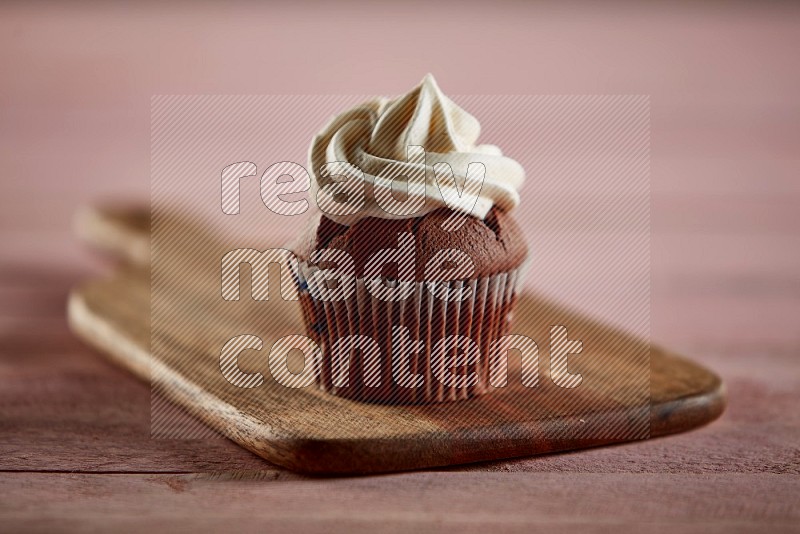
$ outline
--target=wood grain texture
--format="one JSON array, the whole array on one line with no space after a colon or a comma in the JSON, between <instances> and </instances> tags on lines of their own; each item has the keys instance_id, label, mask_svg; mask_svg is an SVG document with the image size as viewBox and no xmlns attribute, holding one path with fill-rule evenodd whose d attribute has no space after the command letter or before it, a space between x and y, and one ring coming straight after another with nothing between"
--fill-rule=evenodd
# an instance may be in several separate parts
<instances>
[{"instance_id":1,"label":"wood grain texture","mask_svg":"<svg viewBox=\"0 0 800 534\"><path fill-rule=\"evenodd\" d=\"M489 529L505 532L530 532L534 529L581 533L630 531L660 533L687 532L708 533L750 532L768 526L770 532L791 532L800 517L798 507L774 502L770 497L773 492L790 493L798 489L798 478L764 474L747 476L747 487L729 484L725 478L683 474L668 475L543 473L536 476L520 473L433 473L427 472L367 478L308 480L285 474L250 478L213 475L131 475L115 477L85 474L14 474L0 479L0 491L11 492L22 486L28 490L17 499L18 510L5 510L6 526L12 530L24 526L43 531L79 531L86 519L73 511L93 508L92 517L114 532L152 530L186 533L194 528L209 532L235 528L239 532L329 532L333 530L351 532L419 532L434 531L483 532ZM59 496L42 502L35 497L44 494ZM34 519L25 511L33 507L39 512ZM730 479L743 482L745 477L733 475Z\"/></svg>"},{"instance_id":2,"label":"wood grain texture","mask_svg":"<svg viewBox=\"0 0 800 534\"><path fill-rule=\"evenodd\" d=\"M300 471L326 473L357 473L399 470L480 461L588 447L643 437L628 427L643 410L650 421L649 435L658 436L690 429L718 417L725 405L722 383L714 374L682 358L653 347L650 353L650 398L632 395L617 383L634 380L641 368L627 356L639 350L640 341L569 311L532 294L523 295L517 308L515 332L537 340L546 339L548 324L568 324L591 347L598 347L581 371L587 375L584 387L565 391L546 382L538 388L527 388L511 378L509 387L466 402L413 407L381 406L338 399L312 388L297 390L284 388L270 379L258 391L235 388L221 380L218 355L194 334L172 332L172 355L153 355L150 351L150 282L147 270L133 265L111 278L87 284L73 292L68 311L74 331L108 354L112 360L145 379L151 379L168 396L220 432L272 462ZM187 279L169 302L188 316L203 308L203 315L215 318L214 324L247 325L255 314L234 309L218 298L209 299ZM270 318L267 346L283 334L303 332L298 303L274 300L260 302L257 316ZM93 220L97 230L83 235L104 235L103 226L124 227L127 221L142 221L148 218L139 211L97 210ZM141 242L149 225L136 225L127 232ZM519 375L512 361L511 377Z\"/></svg>"},{"instance_id":3,"label":"wood grain texture","mask_svg":"<svg viewBox=\"0 0 800 534\"><path fill-rule=\"evenodd\" d=\"M68 330L63 313L68 290L88 274L68 265L16 264L0 265L1 336L0 355L0 471L123 473L223 472L249 479L262 479L286 473L226 439L189 440L151 439L151 387L89 349ZM702 430L669 437L580 451L574 454L557 454L461 466L474 472L492 471L546 473L626 473L722 475L728 473L800 474L800 414L794 409L800 380L796 367L797 346L789 340L779 343L776 339L772 345L758 349L750 345L717 347L707 344L702 353L704 362L721 373L732 394L724 417Z\"/></svg>"},{"instance_id":4,"label":"wood grain texture","mask_svg":"<svg viewBox=\"0 0 800 534\"><path fill-rule=\"evenodd\" d=\"M297 3L202 4L150 3L132 12L129 3L0 3L0 62L3 66L0 131L2 174L0 190L0 532L32 532L265 532L482 532L677 533L798 532L800 481L800 225L795 211L800 199L800 132L796 110L800 78L792 53L800 44L795 4L609 4L476 3L454 11L451 4L418 3L393 4L394 24L388 24L383 6L318 3L313 18ZM68 290L108 266L77 244L70 226L77 208L93 199L148 199L150 169L148 103L152 94L388 94L404 88L431 68L444 85L466 94L652 94L652 337L717 371L729 390L728 406L720 419L695 431L620 445L387 476L305 479L267 462L227 440L155 440L150 437L150 387L109 362L69 333L63 315ZM326 63L319 68L319 49L305 44L312 35L326 43ZM410 29L424 54L402 54ZM283 155L265 148L260 167ZM537 195L534 179L523 194ZM259 203L256 182L250 196Z\"/></svg>"}]
</instances>

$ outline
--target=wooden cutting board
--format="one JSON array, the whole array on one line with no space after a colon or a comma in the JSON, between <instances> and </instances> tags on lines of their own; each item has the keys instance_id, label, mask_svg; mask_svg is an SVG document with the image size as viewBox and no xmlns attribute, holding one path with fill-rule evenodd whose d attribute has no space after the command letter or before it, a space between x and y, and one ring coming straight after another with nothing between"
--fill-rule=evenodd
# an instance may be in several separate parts
<instances>
[{"instance_id":1,"label":"wooden cutting board","mask_svg":"<svg viewBox=\"0 0 800 534\"><path fill-rule=\"evenodd\" d=\"M536 295L525 293L518 304L513 332L546 341L549 324L574 324L585 346L595 348L591 358L583 358L577 367L586 377L581 385L573 389L558 388L544 378L536 388L524 387L519 379L519 361L509 360L509 386L472 400L423 406L389 406L355 402L332 396L314 388L288 389L276 384L265 371L265 383L256 389L239 389L224 381L219 368L219 352L195 337L172 339L171 350L183 357L155 356L150 351L149 213L144 209L127 208L86 209L77 219L77 233L93 246L123 260L111 277L85 283L72 292L69 303L69 320L74 332L108 355L111 360L153 384L154 388L220 433L270 461L294 470L310 473L370 473L440 466L577 449L682 432L710 422L721 414L725 405L724 385L716 375L693 362L658 347L649 347L649 398L624 393L625 377L638 372L624 356L643 342L563 308ZM219 300L207 301L187 282L175 293L170 304L189 316L213 315L216 323L240 324L234 308ZM304 333L298 303L273 299L257 303L276 340L287 333Z\"/></svg>"}]
</instances>

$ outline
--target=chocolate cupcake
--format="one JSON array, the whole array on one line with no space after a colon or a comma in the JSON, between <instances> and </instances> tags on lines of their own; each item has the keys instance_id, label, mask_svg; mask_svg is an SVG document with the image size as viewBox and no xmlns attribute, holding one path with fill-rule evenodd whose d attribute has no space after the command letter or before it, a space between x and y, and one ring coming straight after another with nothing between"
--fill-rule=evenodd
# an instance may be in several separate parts
<instances>
[{"instance_id":1,"label":"chocolate cupcake","mask_svg":"<svg viewBox=\"0 0 800 534\"><path fill-rule=\"evenodd\" d=\"M318 385L327 392L352 399L386 403L422 403L464 399L490 391L492 343L507 334L528 251L522 231L508 212L519 203L518 190L525 176L521 166L490 145L475 145L480 129L478 121L443 95L430 75L410 93L393 100L377 99L337 116L313 141L310 153L315 198L320 210L292 247L299 261L300 298L309 336L319 345L324 356Z\"/></svg>"}]
</instances>

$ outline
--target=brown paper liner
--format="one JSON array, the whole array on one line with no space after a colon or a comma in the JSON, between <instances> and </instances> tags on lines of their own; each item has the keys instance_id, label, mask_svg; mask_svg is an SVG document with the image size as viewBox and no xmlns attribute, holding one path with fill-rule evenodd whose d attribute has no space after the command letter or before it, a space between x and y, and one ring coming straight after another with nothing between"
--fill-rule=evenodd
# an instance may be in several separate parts
<instances>
[{"instance_id":1,"label":"brown paper liner","mask_svg":"<svg viewBox=\"0 0 800 534\"><path fill-rule=\"evenodd\" d=\"M509 333L512 311L522 276L519 268L512 271L470 281L438 282L458 291L470 286L472 295L462 301L449 301L441 299L431 293L424 282L415 283L413 294L404 300L396 302L383 301L371 295L362 279L356 280L356 292L347 299L339 301L325 301L313 298L314 288L308 288L305 275L300 282L300 299L308 334L322 349L323 361L318 381L319 388L334 395L355 400L392 404L420 404L468 399L490 391L489 349L491 342ZM435 362L431 352L437 341L449 335L461 335L471 338L481 350L477 362L458 368L458 374L476 373L477 382L461 387L443 384L435 375L431 367ZM337 387L334 383L331 349L337 340L348 335L365 335L374 339L380 348L380 386L373 387L365 383L364 366L361 351L352 350L349 359L349 378L347 386ZM419 387L405 387L396 383L392 375L392 326L403 326L409 328L411 341L424 341L424 349L409 358L409 372L424 375L424 383ZM308 274L308 265L302 265L300 270Z\"/></svg>"}]
</instances>

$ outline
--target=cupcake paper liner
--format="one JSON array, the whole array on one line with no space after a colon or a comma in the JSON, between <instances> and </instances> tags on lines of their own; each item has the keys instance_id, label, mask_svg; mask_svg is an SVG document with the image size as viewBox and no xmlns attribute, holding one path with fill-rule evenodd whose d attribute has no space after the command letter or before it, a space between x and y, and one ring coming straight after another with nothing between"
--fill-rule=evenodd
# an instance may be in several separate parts
<instances>
[{"instance_id":1,"label":"cupcake paper liner","mask_svg":"<svg viewBox=\"0 0 800 534\"><path fill-rule=\"evenodd\" d=\"M321 369L317 381L320 388L334 395L356 400L392 404L418 404L460 400L480 395L490 390L490 343L509 333L514 303L522 277L523 267L475 280L427 283L415 282L410 296L401 301L384 301L373 296L368 289L366 279L357 279L354 293L342 300L325 300L314 297L322 294L310 275L314 268L301 262L299 274L300 298L308 334L320 347L323 355ZM406 384L396 382L392 367L393 326L405 328L406 336L397 335L397 349L408 356L407 373L400 373ZM466 350L460 350L452 343L443 350L434 350L441 339L457 335L472 339L480 353L472 353L475 362L466 363ZM337 342L348 336L366 336L362 350L348 350L345 341L334 351ZM461 297L468 287L470 291L468 298L449 300L439 298L438 293L446 289ZM347 354L342 360L333 357L334 353ZM418 348L421 340L423 349L415 353L409 349ZM444 369L448 363L452 364L453 373ZM349 362L346 366L336 365L340 362Z\"/></svg>"}]
</instances>

